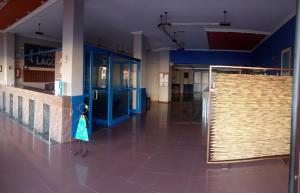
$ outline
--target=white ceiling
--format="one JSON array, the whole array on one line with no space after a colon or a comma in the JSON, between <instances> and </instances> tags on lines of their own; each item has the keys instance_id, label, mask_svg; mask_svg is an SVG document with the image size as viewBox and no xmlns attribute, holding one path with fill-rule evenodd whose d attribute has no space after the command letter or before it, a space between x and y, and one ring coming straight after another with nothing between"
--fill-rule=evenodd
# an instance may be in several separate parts
<instances>
[{"instance_id":1,"label":"white ceiling","mask_svg":"<svg viewBox=\"0 0 300 193\"><path fill-rule=\"evenodd\" d=\"M156 27L160 20L159 15L165 11L169 11L169 19L173 22L220 22L223 18L223 10L228 10L228 17L232 24L230 28L237 29L272 32L289 17L295 12L296 0L100 0L85 0L85 37L86 41L104 45L111 48L123 47L131 49L132 45L132 36L131 32L139 31L143 31L149 40L151 49L156 49L164 47L168 47L175 48L175 45ZM29 36L34 36L34 33L37 29L37 23L42 23L42 31L50 37L60 40L62 36L62 20L63 0L57 0L56 2L36 14L29 19L13 27L9 31ZM184 40L186 49L207 49L208 45L206 33L200 26L191 26L171 27L176 31L185 31L178 37L182 40Z\"/></svg>"}]
</instances>

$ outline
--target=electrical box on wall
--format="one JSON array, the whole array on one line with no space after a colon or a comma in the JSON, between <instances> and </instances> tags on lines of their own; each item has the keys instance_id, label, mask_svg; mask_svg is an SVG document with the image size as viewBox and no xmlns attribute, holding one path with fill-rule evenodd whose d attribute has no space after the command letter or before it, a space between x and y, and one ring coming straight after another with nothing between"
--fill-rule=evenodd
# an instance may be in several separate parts
<instances>
[{"instance_id":1,"label":"electrical box on wall","mask_svg":"<svg viewBox=\"0 0 300 193\"><path fill-rule=\"evenodd\" d=\"M167 73L160 73L159 80L160 87L168 87L169 79L169 74Z\"/></svg>"},{"instance_id":2,"label":"electrical box on wall","mask_svg":"<svg viewBox=\"0 0 300 193\"><path fill-rule=\"evenodd\" d=\"M55 81L55 94L59 96L62 96L62 92L63 86L62 80L59 80Z\"/></svg>"}]
</instances>

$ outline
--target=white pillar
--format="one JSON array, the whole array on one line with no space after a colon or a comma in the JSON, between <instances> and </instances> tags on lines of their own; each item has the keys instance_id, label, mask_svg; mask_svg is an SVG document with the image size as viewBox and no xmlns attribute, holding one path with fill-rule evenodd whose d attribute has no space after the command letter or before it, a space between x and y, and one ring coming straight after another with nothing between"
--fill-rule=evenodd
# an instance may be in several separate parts
<instances>
[{"instance_id":1,"label":"white pillar","mask_svg":"<svg viewBox=\"0 0 300 193\"><path fill-rule=\"evenodd\" d=\"M5 84L5 80L4 65L4 33L0 33L0 84Z\"/></svg>"},{"instance_id":2,"label":"white pillar","mask_svg":"<svg viewBox=\"0 0 300 193\"><path fill-rule=\"evenodd\" d=\"M167 73L169 77L168 84L168 86L160 86L159 84L159 102L170 102L171 100L171 86L172 76L170 68L170 58L168 49L160 52L159 72L160 73Z\"/></svg>"},{"instance_id":3,"label":"white pillar","mask_svg":"<svg viewBox=\"0 0 300 193\"><path fill-rule=\"evenodd\" d=\"M133 57L141 60L141 75L140 73L141 88L146 88L146 64L145 60L146 42L146 38L141 30L137 32L132 32L133 36Z\"/></svg>"},{"instance_id":4,"label":"white pillar","mask_svg":"<svg viewBox=\"0 0 300 193\"><path fill-rule=\"evenodd\" d=\"M2 70L0 73L0 83L3 84L10 85L14 85L15 83L15 36L13 33L0 33L0 63Z\"/></svg>"},{"instance_id":5,"label":"white pillar","mask_svg":"<svg viewBox=\"0 0 300 193\"><path fill-rule=\"evenodd\" d=\"M63 17L63 33L62 56L62 66L61 70L63 85L63 95L72 96L79 96L83 94L83 49L84 33L83 29L84 19L84 0L64 0Z\"/></svg>"}]
</instances>

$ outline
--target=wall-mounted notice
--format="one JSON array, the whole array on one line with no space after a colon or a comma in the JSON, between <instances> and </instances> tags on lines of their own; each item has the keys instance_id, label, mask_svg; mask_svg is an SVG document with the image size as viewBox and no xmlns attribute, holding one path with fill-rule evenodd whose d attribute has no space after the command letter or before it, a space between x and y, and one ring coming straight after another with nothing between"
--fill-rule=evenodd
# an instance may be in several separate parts
<instances>
[{"instance_id":1,"label":"wall-mounted notice","mask_svg":"<svg viewBox=\"0 0 300 193\"><path fill-rule=\"evenodd\" d=\"M37 67L50 68L54 68L55 66L55 52L51 52L45 53L45 51L48 51L54 49L54 48L36 45L24 43L24 54L30 56L26 56L24 59L25 61L25 65L31 67ZM35 54L33 53L41 53L39 54ZM30 55L31 54L33 54L35 55Z\"/></svg>"},{"instance_id":2,"label":"wall-mounted notice","mask_svg":"<svg viewBox=\"0 0 300 193\"><path fill-rule=\"evenodd\" d=\"M169 79L169 74L167 73L160 73L159 81L160 85L160 87L168 87Z\"/></svg>"}]
</instances>

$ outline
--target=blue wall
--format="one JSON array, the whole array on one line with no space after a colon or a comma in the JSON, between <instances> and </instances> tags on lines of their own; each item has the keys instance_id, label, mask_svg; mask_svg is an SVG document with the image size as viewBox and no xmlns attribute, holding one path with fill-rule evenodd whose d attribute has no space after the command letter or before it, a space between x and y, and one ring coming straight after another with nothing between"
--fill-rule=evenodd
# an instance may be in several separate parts
<instances>
[{"instance_id":1,"label":"blue wall","mask_svg":"<svg viewBox=\"0 0 300 193\"><path fill-rule=\"evenodd\" d=\"M283 26L273 34L262 44L252 53L253 55L252 63L256 66L273 67L281 67L281 51L289 47L292 47L292 57L293 59L293 55L295 36L296 21L295 17L290 20Z\"/></svg>"},{"instance_id":2,"label":"blue wall","mask_svg":"<svg viewBox=\"0 0 300 193\"><path fill-rule=\"evenodd\" d=\"M232 65L245 66L249 66L251 65L252 57L251 53L245 52L240 52L218 51L180 51L174 50L170 52L170 57L171 61L175 64L192 64L213 65Z\"/></svg>"}]
</instances>

